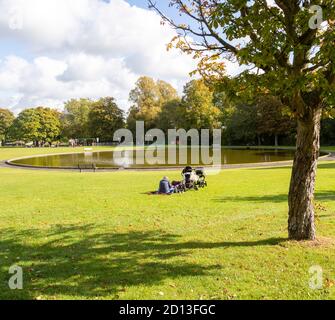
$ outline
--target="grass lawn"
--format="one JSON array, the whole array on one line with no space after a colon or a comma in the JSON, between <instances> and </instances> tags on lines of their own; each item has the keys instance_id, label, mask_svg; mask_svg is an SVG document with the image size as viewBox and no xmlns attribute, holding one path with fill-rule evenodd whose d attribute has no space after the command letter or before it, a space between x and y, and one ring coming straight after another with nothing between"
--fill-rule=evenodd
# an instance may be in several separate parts
<instances>
[{"instance_id":1,"label":"grass lawn","mask_svg":"<svg viewBox=\"0 0 335 320\"><path fill-rule=\"evenodd\" d=\"M208 177L209 188L205 190L167 197L149 196L142 193L155 189L164 172L135 172L87 173L25 170L13 168L0 168L0 299L335 299L335 293L335 201L335 163L322 163L319 167L317 189L318 218L317 223L319 241L315 243L287 242L287 194L291 168L225 170L221 174ZM12 264L22 266L24 273L24 290L18 291L9 290L7 283L10 276L7 271ZM315 291L309 288L309 267L320 264L324 271L324 289ZM65 151L61 149L47 150L24 149L0 149L0 160L33 154ZM173 179L179 179L180 172L172 172L168 175Z\"/></svg>"}]
</instances>

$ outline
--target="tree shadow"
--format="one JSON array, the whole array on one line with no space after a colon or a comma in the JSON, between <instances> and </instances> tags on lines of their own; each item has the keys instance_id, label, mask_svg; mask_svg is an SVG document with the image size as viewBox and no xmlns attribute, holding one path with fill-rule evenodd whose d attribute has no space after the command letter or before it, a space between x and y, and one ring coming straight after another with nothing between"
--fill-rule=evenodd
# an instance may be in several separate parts
<instances>
[{"instance_id":1,"label":"tree shadow","mask_svg":"<svg viewBox=\"0 0 335 320\"><path fill-rule=\"evenodd\" d=\"M316 201L328 201L335 200L335 188L334 191L328 191L316 192L315 197Z\"/></svg>"},{"instance_id":2,"label":"tree shadow","mask_svg":"<svg viewBox=\"0 0 335 320\"><path fill-rule=\"evenodd\" d=\"M282 170L291 170L292 168L292 164L289 164L277 167L271 167L271 164L269 164L269 167L264 167L250 168L250 170L258 171L275 170L277 171ZM318 170L333 169L335 169L335 161L333 162L327 163L319 162L318 165Z\"/></svg>"},{"instance_id":3,"label":"tree shadow","mask_svg":"<svg viewBox=\"0 0 335 320\"><path fill-rule=\"evenodd\" d=\"M271 168L270 164L268 167L264 167L250 168L250 170L255 171L264 171L281 170L292 170L292 164L288 165L285 165L276 167L272 166Z\"/></svg>"},{"instance_id":4,"label":"tree shadow","mask_svg":"<svg viewBox=\"0 0 335 320\"><path fill-rule=\"evenodd\" d=\"M158 284L168 279L174 279L182 277L196 277L209 274L221 267L217 265L204 265L194 262L187 262L186 256L192 256L193 250L215 249L220 248L270 246L278 245L287 239L274 238L251 242L203 242L199 241L189 242L181 242L180 236L161 232L151 231L145 232L131 231L127 233L112 233L96 234L94 224L83 226L58 226L45 231L31 229L18 232L14 229L6 229L1 231L0 249L1 273L1 299L34 299L39 296L52 296L80 297L85 299L107 297L118 299L120 294L132 286L148 286ZM8 268L13 265L23 266L24 276L24 290L20 291L9 290L7 284L9 276Z\"/></svg>"},{"instance_id":5,"label":"tree shadow","mask_svg":"<svg viewBox=\"0 0 335 320\"><path fill-rule=\"evenodd\" d=\"M279 203L288 202L288 194L276 194L278 195L274 195L252 196L229 196L217 198L213 199L214 202L224 203L235 202L242 202L265 203ZM328 201L335 200L335 190L333 191L326 191L316 192L315 195L315 200L318 201Z\"/></svg>"},{"instance_id":6,"label":"tree shadow","mask_svg":"<svg viewBox=\"0 0 335 320\"><path fill-rule=\"evenodd\" d=\"M324 163L320 164L319 162L318 169L324 170L322 169L335 169L335 161L332 163Z\"/></svg>"},{"instance_id":7,"label":"tree shadow","mask_svg":"<svg viewBox=\"0 0 335 320\"><path fill-rule=\"evenodd\" d=\"M217 198L213 199L214 202L224 203L235 202L249 202L260 203L258 202L265 203L270 203L268 202L276 203L287 202L288 200L288 195L286 194L280 194L276 195L272 195L254 196L229 196Z\"/></svg>"}]
</instances>

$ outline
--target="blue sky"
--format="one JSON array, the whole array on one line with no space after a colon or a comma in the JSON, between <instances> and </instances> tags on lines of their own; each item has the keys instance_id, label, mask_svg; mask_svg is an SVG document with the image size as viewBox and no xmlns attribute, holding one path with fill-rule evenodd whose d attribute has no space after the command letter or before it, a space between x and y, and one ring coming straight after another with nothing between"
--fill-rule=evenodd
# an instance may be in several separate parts
<instances>
[{"instance_id":1,"label":"blue sky","mask_svg":"<svg viewBox=\"0 0 335 320\"><path fill-rule=\"evenodd\" d=\"M96 0L0 0L0 107L8 107L17 113L25 108L43 105L60 109L68 99L84 97L96 99L102 96L114 96L125 111L129 108L128 94L140 76L145 75L171 82L181 93L185 83L190 80L189 74L195 67L195 61L176 50L167 53L166 46L175 35L175 31L166 26L162 26L160 17L147 7L146 0L112 0L108 1ZM167 7L168 1L159 1L170 14L174 15L173 11Z\"/></svg>"},{"instance_id":2,"label":"blue sky","mask_svg":"<svg viewBox=\"0 0 335 320\"><path fill-rule=\"evenodd\" d=\"M164 12L168 13L169 16L175 18L178 16L176 10L172 8L169 7L169 0L161 0L157 1L157 0L155 1L159 4L159 8L162 8ZM133 5L146 9L148 8L148 5L146 0L127 0L128 3L132 5Z\"/></svg>"}]
</instances>

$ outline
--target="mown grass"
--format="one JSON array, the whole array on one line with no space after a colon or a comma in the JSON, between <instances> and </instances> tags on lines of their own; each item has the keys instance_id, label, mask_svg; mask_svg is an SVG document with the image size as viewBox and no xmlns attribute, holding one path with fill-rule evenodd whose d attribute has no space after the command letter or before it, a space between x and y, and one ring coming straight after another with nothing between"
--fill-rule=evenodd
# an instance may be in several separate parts
<instances>
[{"instance_id":1,"label":"mown grass","mask_svg":"<svg viewBox=\"0 0 335 320\"><path fill-rule=\"evenodd\" d=\"M287 241L287 193L290 175L290 168L227 170L218 175L208 177L209 186L207 190L166 197L145 195L144 193L155 189L164 172L115 172L85 173L54 171L39 171L0 167L0 299L331 299L335 298L334 288L335 270L333 263L335 259L335 163L321 163L318 174L317 195L318 214L317 221L319 241L315 243L299 243ZM8 270L14 264L24 268L24 289L20 291L10 291L7 284L9 277ZM309 267L320 264L324 271L324 288L320 290L309 289ZM0 159L45 153L51 150L19 149L0 149ZM170 178L179 179L180 172L169 172Z\"/></svg>"}]
</instances>

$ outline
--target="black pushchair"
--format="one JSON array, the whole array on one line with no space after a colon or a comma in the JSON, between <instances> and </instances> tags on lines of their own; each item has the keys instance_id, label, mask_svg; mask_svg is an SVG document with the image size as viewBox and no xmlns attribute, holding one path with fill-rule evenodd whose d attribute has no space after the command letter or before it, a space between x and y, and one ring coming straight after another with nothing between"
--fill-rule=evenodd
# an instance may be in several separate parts
<instances>
[{"instance_id":1,"label":"black pushchair","mask_svg":"<svg viewBox=\"0 0 335 320\"><path fill-rule=\"evenodd\" d=\"M203 188L207 186L206 177L203 168L195 169L191 168L193 167L187 166L182 172L183 180L182 185L182 189L183 187L184 191L190 190L194 190L198 191L200 189L198 188Z\"/></svg>"},{"instance_id":2,"label":"black pushchair","mask_svg":"<svg viewBox=\"0 0 335 320\"><path fill-rule=\"evenodd\" d=\"M198 177L197 186L200 188L204 188L208 186L206 179L206 177L205 172L203 168L199 168L195 170L195 172Z\"/></svg>"},{"instance_id":3,"label":"black pushchair","mask_svg":"<svg viewBox=\"0 0 335 320\"><path fill-rule=\"evenodd\" d=\"M187 190L191 190L193 189L197 191L198 190L197 183L197 177L192 167L188 166L182 171L183 183L183 184L185 191Z\"/></svg>"}]
</instances>

